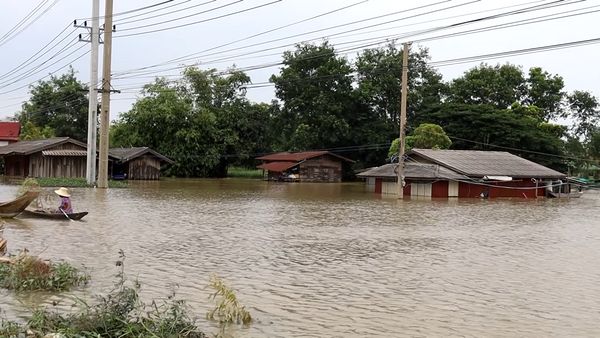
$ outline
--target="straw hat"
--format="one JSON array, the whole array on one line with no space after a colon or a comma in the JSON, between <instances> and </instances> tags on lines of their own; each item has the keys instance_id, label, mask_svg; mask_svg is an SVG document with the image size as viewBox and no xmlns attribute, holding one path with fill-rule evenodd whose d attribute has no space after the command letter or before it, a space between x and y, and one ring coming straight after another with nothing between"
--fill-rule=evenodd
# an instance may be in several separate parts
<instances>
[{"instance_id":1,"label":"straw hat","mask_svg":"<svg viewBox=\"0 0 600 338\"><path fill-rule=\"evenodd\" d=\"M70 197L71 195L69 189L65 188L66 187L62 187L57 190L54 191L57 195L66 197Z\"/></svg>"}]
</instances>

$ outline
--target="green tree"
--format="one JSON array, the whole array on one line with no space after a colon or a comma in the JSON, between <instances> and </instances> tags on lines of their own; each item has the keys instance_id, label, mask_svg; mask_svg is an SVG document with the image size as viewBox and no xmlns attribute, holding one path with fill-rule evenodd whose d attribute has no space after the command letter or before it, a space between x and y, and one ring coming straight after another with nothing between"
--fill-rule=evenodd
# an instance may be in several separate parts
<instances>
[{"instance_id":1,"label":"green tree","mask_svg":"<svg viewBox=\"0 0 600 338\"><path fill-rule=\"evenodd\" d=\"M534 67L529 70L527 78L523 73L522 69L516 65L508 64L491 66L486 64L481 64L480 66L470 69L462 76L452 81L449 88L449 102L453 103L490 105L498 109L504 109L518 105L536 110L537 118L541 121L548 121L564 115L564 102L565 96L563 79L559 76L550 74L538 67ZM532 110L526 110L525 113L531 115Z\"/></svg>"},{"instance_id":2,"label":"green tree","mask_svg":"<svg viewBox=\"0 0 600 338\"><path fill-rule=\"evenodd\" d=\"M54 134L59 137L66 136L82 141L86 141L87 137L88 103L87 94L87 86L81 82L76 78L74 70L71 67L68 72L59 76L51 76L49 80L40 82L30 87L30 100L23 104L21 112L16 115L23 126L28 122L32 122L36 126L42 128L48 127L54 130Z\"/></svg>"},{"instance_id":3,"label":"green tree","mask_svg":"<svg viewBox=\"0 0 600 338\"><path fill-rule=\"evenodd\" d=\"M269 135L271 106L264 104L253 104L246 99L244 87L249 81L247 74L231 69L226 77L213 70L200 70L194 67L185 69L182 80L174 81L159 79L145 87L142 93L144 97L138 100L130 111L122 114L120 119L114 124L111 136L113 146L149 146L171 158L176 162L169 170L168 174L191 177L204 176L224 176L230 163L246 163L257 153L267 152L270 142Z\"/></svg>"},{"instance_id":4,"label":"green tree","mask_svg":"<svg viewBox=\"0 0 600 338\"><path fill-rule=\"evenodd\" d=\"M35 140L50 138L55 136L54 130L48 126L41 128L34 125L31 121L27 121L21 128L20 139L24 141Z\"/></svg>"},{"instance_id":5,"label":"green tree","mask_svg":"<svg viewBox=\"0 0 600 338\"><path fill-rule=\"evenodd\" d=\"M452 148L461 149L508 151L515 154L533 161L562 171L566 170L566 164L562 157L564 153L564 143L561 137L564 133L564 127L557 126L540 121L534 117L522 115L510 109L500 109L487 105L442 104L419 113L420 122L434 123L441 126L452 140Z\"/></svg>"},{"instance_id":6,"label":"green tree","mask_svg":"<svg viewBox=\"0 0 600 338\"><path fill-rule=\"evenodd\" d=\"M280 127L282 136L278 138L282 144L277 147L289 150L302 150L346 146L351 141L351 122L353 103L352 68L346 59L336 56L334 48L326 42L321 45L302 44L296 46L296 50L283 52L283 67L278 75L273 75L270 79L275 85L276 96L282 104L275 117L275 124Z\"/></svg>"},{"instance_id":7,"label":"green tree","mask_svg":"<svg viewBox=\"0 0 600 338\"><path fill-rule=\"evenodd\" d=\"M570 116L575 122L573 129L574 136L580 137L589 138L591 133L596 131L600 122L600 107L598 99L589 92L583 91L575 91L568 96L568 105L571 112Z\"/></svg>"},{"instance_id":8,"label":"green tree","mask_svg":"<svg viewBox=\"0 0 600 338\"><path fill-rule=\"evenodd\" d=\"M430 149L448 149L452 144L452 142L441 126L429 123L423 123L416 128L411 135L406 137L406 142L405 151L409 151L413 148ZM388 157L391 158L398 155L400 139L398 138L392 142L388 152Z\"/></svg>"}]
</instances>

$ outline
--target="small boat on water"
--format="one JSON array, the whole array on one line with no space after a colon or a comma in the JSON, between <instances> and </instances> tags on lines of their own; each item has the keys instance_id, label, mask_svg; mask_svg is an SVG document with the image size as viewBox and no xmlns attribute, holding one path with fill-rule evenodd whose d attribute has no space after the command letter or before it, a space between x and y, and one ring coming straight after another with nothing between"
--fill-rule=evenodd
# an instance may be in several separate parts
<instances>
[{"instance_id":1,"label":"small boat on water","mask_svg":"<svg viewBox=\"0 0 600 338\"><path fill-rule=\"evenodd\" d=\"M66 213L60 213L43 210L29 210L27 209L23 211L23 216L39 218L53 219L62 220L80 220L89 213L88 212Z\"/></svg>"},{"instance_id":2,"label":"small boat on water","mask_svg":"<svg viewBox=\"0 0 600 338\"><path fill-rule=\"evenodd\" d=\"M19 214L25 210L33 200L35 200L39 195L39 191L28 191L14 200L0 203L0 217L9 218L13 217Z\"/></svg>"}]
</instances>

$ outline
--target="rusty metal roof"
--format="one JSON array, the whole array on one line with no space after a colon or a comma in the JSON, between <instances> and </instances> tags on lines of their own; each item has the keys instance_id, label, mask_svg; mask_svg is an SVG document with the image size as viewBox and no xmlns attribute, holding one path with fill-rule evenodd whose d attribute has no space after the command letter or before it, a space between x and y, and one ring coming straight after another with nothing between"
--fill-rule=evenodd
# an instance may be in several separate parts
<instances>
[{"instance_id":1,"label":"rusty metal roof","mask_svg":"<svg viewBox=\"0 0 600 338\"><path fill-rule=\"evenodd\" d=\"M47 156L79 156L86 157L87 155L87 151L85 150L44 150L43 152L42 150L42 155Z\"/></svg>"},{"instance_id":2,"label":"rusty metal roof","mask_svg":"<svg viewBox=\"0 0 600 338\"><path fill-rule=\"evenodd\" d=\"M5 141L18 141L19 139L20 132L21 128L21 126L19 122L0 122L0 140Z\"/></svg>"},{"instance_id":3,"label":"rusty metal roof","mask_svg":"<svg viewBox=\"0 0 600 338\"><path fill-rule=\"evenodd\" d=\"M406 162L404 168L404 176L408 179L419 179L434 180L439 179L454 180L465 179L465 176L446 168L436 164L421 163L413 162ZM358 178L359 177L397 178L397 174L396 169L398 165L397 162L376 167L357 174Z\"/></svg>"},{"instance_id":4,"label":"rusty metal roof","mask_svg":"<svg viewBox=\"0 0 600 338\"><path fill-rule=\"evenodd\" d=\"M257 166L257 168L275 172L282 172L295 166L299 164L298 162L281 161L277 161L275 162L268 163L262 164Z\"/></svg>"},{"instance_id":5,"label":"rusty metal roof","mask_svg":"<svg viewBox=\"0 0 600 338\"><path fill-rule=\"evenodd\" d=\"M57 137L53 138L29 141L22 141L14 143L4 146L0 147L0 155L29 155L35 153L66 143L71 143L79 146L85 149L86 148L86 144L68 137Z\"/></svg>"},{"instance_id":6,"label":"rusty metal roof","mask_svg":"<svg viewBox=\"0 0 600 338\"><path fill-rule=\"evenodd\" d=\"M298 162L317 157L324 155L329 155L340 159L344 161L351 162L355 162L347 158L328 151L306 151L304 152L283 152L275 153L255 158L258 160L269 161L293 161Z\"/></svg>"},{"instance_id":7,"label":"rusty metal roof","mask_svg":"<svg viewBox=\"0 0 600 338\"><path fill-rule=\"evenodd\" d=\"M425 161L437 164L467 176L480 178L486 176L508 176L514 178L561 178L567 176L559 172L507 152L491 151L456 150L413 149L408 155L412 158L418 161Z\"/></svg>"}]
</instances>

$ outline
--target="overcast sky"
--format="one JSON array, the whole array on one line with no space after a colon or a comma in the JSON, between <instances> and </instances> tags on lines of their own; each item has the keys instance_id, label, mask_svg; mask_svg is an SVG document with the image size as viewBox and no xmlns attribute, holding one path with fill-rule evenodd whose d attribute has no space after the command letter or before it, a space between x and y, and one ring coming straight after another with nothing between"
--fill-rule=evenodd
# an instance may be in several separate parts
<instances>
[{"instance_id":1,"label":"overcast sky","mask_svg":"<svg viewBox=\"0 0 600 338\"><path fill-rule=\"evenodd\" d=\"M442 1L346 0L283 0L270 4L273 0L173 0L164 5L116 16L117 26L113 47L112 73L127 72L124 77L114 80L113 87L124 91L113 96L111 120L130 108L141 86L155 75L177 76L177 65L200 63L201 68L225 69L230 66L247 67L281 61L280 52L293 47L280 47L304 41L321 41L326 38L340 49L350 49L345 56L352 60L357 54L356 48L377 42L393 36L447 25L490 15L553 2L528 0L518 1L483 0ZM49 57L58 52L80 33L85 33L83 29L68 28L55 42L65 37L64 41L34 63L10 76L2 76L36 53L76 19L91 17L92 0L2 0L0 6L0 36L4 35L41 3L45 9L55 2L53 7L9 41L0 40L0 118L11 116L19 110L22 101L27 100L27 85L70 63L84 82L89 82L90 54L73 61L89 49L89 44L80 41L48 61ZM599 37L600 11L572 17L460 36L417 42L413 46L429 47L432 62L595 38ZM600 54L600 43L583 46L485 61L492 64L511 62L526 69L538 65L548 72L563 76L567 90L587 90L600 97L600 69L597 65ZM416 40L537 17L552 18L551 14L566 15L600 10L600 0L566 1L563 6L472 24L449 30L440 30L399 40ZM264 34L208 52L200 53L196 59L166 65L132 77L130 70L157 64L228 43L337 9L350 7L321 17ZM165 0L115 0L114 13L120 13L159 3ZM474 62L438 68L446 81L459 76L466 70L480 63ZM268 102L274 98L273 86L248 89L248 96L251 100ZM248 71L254 83L265 83L278 67ZM122 35L166 28L222 16L227 16L179 28L128 37ZM386 14L391 15L354 24L349 23ZM231 13L262 5L269 5L236 14ZM262 42L293 36L298 36L269 43ZM32 68L31 76L18 76ZM216 59L228 57L226 62L214 63ZM395 14L416 7L422 8ZM100 10L104 12L104 0Z\"/></svg>"}]
</instances>

